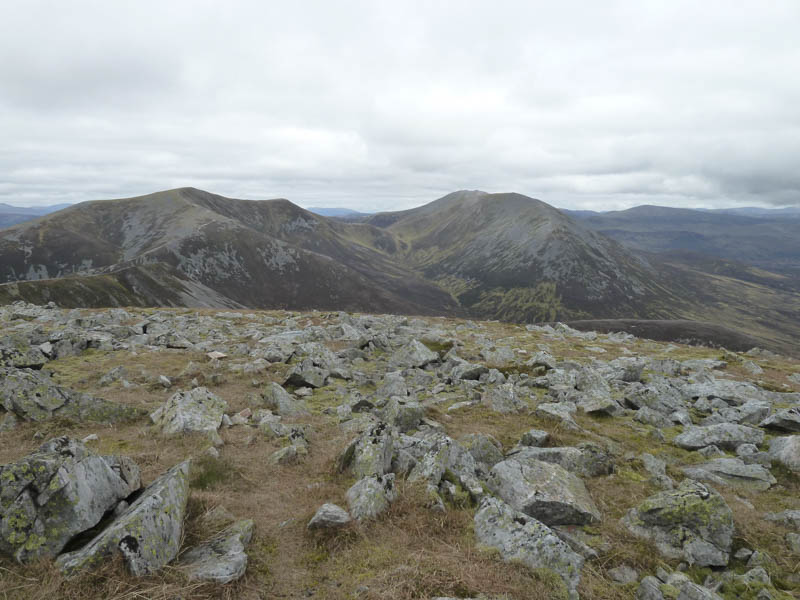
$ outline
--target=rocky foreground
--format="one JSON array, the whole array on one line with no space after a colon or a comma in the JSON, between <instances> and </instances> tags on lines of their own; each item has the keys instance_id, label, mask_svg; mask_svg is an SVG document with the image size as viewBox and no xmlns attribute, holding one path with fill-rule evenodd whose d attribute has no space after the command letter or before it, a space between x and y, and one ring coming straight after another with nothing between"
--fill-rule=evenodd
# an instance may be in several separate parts
<instances>
[{"instance_id":1,"label":"rocky foreground","mask_svg":"<svg viewBox=\"0 0 800 600\"><path fill-rule=\"evenodd\" d=\"M0 597L27 598L507 598L770 599L800 597L800 363L762 350L741 353L652 342L623 334L581 333L570 328L336 313L224 312L181 310L63 310L17 303L0 309Z\"/></svg>"}]
</instances>

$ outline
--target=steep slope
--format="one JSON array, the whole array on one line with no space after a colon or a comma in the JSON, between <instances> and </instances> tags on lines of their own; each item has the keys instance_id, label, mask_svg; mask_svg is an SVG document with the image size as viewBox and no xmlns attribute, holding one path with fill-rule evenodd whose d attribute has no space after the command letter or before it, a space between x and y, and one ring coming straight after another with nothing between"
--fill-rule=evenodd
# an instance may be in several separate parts
<instances>
[{"instance_id":1,"label":"steep slope","mask_svg":"<svg viewBox=\"0 0 800 600\"><path fill-rule=\"evenodd\" d=\"M519 194L489 194L477 191L460 191L416 209L376 215L365 222L385 229L397 237L400 249L407 261L427 277L450 289L462 304L478 315L517 320L548 320L589 316L642 316L653 312L653 299L670 295L658 282L647 263L633 256L618 244L584 227L547 204Z\"/></svg>"},{"instance_id":2,"label":"steep slope","mask_svg":"<svg viewBox=\"0 0 800 600\"><path fill-rule=\"evenodd\" d=\"M396 265L375 249L386 234L369 226L331 223L284 200L264 201L233 200L187 187L130 199L82 203L55 214L0 232L0 276L7 282L50 280L76 274L117 276L120 271L136 266L163 265L160 289L183 289L188 281L208 291L208 305L219 305L221 297L227 305L386 311L425 314L433 312L457 312L455 303L445 292ZM143 296L138 303L176 305L174 297L156 293ZM79 283L79 279L60 280L60 286ZM370 241L368 245L359 242L360 237ZM176 278L171 285L164 277Z\"/></svg>"}]
</instances>

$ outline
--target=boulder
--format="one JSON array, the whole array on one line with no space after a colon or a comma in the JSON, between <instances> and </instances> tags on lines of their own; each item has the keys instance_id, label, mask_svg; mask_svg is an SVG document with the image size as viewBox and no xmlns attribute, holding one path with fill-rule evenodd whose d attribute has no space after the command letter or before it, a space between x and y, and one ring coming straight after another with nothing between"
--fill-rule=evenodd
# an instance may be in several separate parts
<instances>
[{"instance_id":1,"label":"boulder","mask_svg":"<svg viewBox=\"0 0 800 600\"><path fill-rule=\"evenodd\" d=\"M404 433L417 428L425 416L425 410L419 402L411 401L401 397L391 397L386 403L381 411L380 415L383 420L391 424L399 431Z\"/></svg>"},{"instance_id":2,"label":"boulder","mask_svg":"<svg viewBox=\"0 0 800 600\"><path fill-rule=\"evenodd\" d=\"M556 464L570 472L582 477L595 477L613 473L615 466L613 458L594 443L580 443L577 447L549 447L545 448L533 447L520 447L509 453L509 457L520 461L535 460Z\"/></svg>"},{"instance_id":3,"label":"boulder","mask_svg":"<svg viewBox=\"0 0 800 600\"><path fill-rule=\"evenodd\" d=\"M545 445L550 437L547 431L536 429L531 429L522 435L518 443L519 446L541 447Z\"/></svg>"},{"instance_id":4,"label":"boulder","mask_svg":"<svg viewBox=\"0 0 800 600\"><path fill-rule=\"evenodd\" d=\"M459 486L470 495L473 500L479 499L483 494L483 487L478 477L479 467L471 453L446 435L435 436L432 442L428 445L429 449L417 462L408 477L409 481L427 481L433 488L440 487L446 483Z\"/></svg>"},{"instance_id":5,"label":"boulder","mask_svg":"<svg viewBox=\"0 0 800 600\"><path fill-rule=\"evenodd\" d=\"M327 503L320 507L307 525L307 529L332 529L339 528L350 523L351 518L347 511L335 504Z\"/></svg>"},{"instance_id":6,"label":"boulder","mask_svg":"<svg viewBox=\"0 0 800 600\"><path fill-rule=\"evenodd\" d=\"M776 483L776 479L772 476L769 470L758 464L745 464L740 458L718 458L707 462L682 468L684 474L691 479L708 482L713 484L747 488L762 491L766 490Z\"/></svg>"},{"instance_id":7,"label":"boulder","mask_svg":"<svg viewBox=\"0 0 800 600\"><path fill-rule=\"evenodd\" d=\"M639 457L646 472L651 476L650 481L655 485L663 489L670 490L674 489L674 482L666 473L666 464L664 460L659 459L648 453L644 453Z\"/></svg>"},{"instance_id":8,"label":"boulder","mask_svg":"<svg viewBox=\"0 0 800 600\"><path fill-rule=\"evenodd\" d=\"M559 538L549 527L533 518L516 510L497 498L485 497L474 518L475 535L480 544L497 550L505 561L522 563L531 569L545 569L556 573L563 581L570 600L579 599L578 588L584 559Z\"/></svg>"},{"instance_id":9,"label":"boulder","mask_svg":"<svg viewBox=\"0 0 800 600\"><path fill-rule=\"evenodd\" d=\"M15 415L19 420L41 422L56 418L61 418L77 422L91 421L106 423L116 423L135 420L146 416L146 411L72 391L57 385L46 375L38 371L0 367L0 402L7 412Z\"/></svg>"},{"instance_id":10,"label":"boulder","mask_svg":"<svg viewBox=\"0 0 800 600\"><path fill-rule=\"evenodd\" d=\"M795 472L800 473L800 435L786 436L774 438L770 441L769 452L769 457L774 461Z\"/></svg>"},{"instance_id":11,"label":"boulder","mask_svg":"<svg viewBox=\"0 0 800 600\"><path fill-rule=\"evenodd\" d=\"M199 387L187 392L177 392L160 408L150 415L152 421L163 434L168 435L184 433L201 432L210 434L216 432L221 424L224 413L227 408L227 403L204 387Z\"/></svg>"},{"instance_id":12,"label":"boulder","mask_svg":"<svg viewBox=\"0 0 800 600\"><path fill-rule=\"evenodd\" d=\"M513 384L509 383L505 383L498 386L490 386L482 395L481 402L492 410L501 413L514 413L519 412L527 407L525 401L518 396Z\"/></svg>"},{"instance_id":13,"label":"boulder","mask_svg":"<svg viewBox=\"0 0 800 600\"><path fill-rule=\"evenodd\" d=\"M309 414L307 404L302 400L293 398L280 384L273 382L268 382L259 395L259 402L262 406L271 410L283 417L289 417Z\"/></svg>"},{"instance_id":14,"label":"boulder","mask_svg":"<svg viewBox=\"0 0 800 600\"><path fill-rule=\"evenodd\" d=\"M111 524L80 550L61 555L57 560L58 565L67 576L82 570L93 568L112 555L120 555L133 576L142 576L156 572L175 558L180 548L189 490L190 461L185 461L173 467L148 486L135 501L114 520Z\"/></svg>"},{"instance_id":15,"label":"boulder","mask_svg":"<svg viewBox=\"0 0 800 600\"><path fill-rule=\"evenodd\" d=\"M579 525L591 523L600 520L600 514L584 484L579 478L558 465L532 459L522 459L510 458L495 465L490 472L487 482L488 488L512 507L548 525L575 524Z\"/></svg>"},{"instance_id":16,"label":"boulder","mask_svg":"<svg viewBox=\"0 0 800 600\"><path fill-rule=\"evenodd\" d=\"M245 549L252 537L254 525L252 520L239 520L201 544L190 549L183 553L178 564L190 581L206 581L223 584L240 579L244 574L246 570L248 559Z\"/></svg>"},{"instance_id":17,"label":"boulder","mask_svg":"<svg viewBox=\"0 0 800 600\"><path fill-rule=\"evenodd\" d=\"M761 426L767 428L784 432L800 432L800 407L793 407L778 411L765 419L761 422Z\"/></svg>"},{"instance_id":18,"label":"boulder","mask_svg":"<svg viewBox=\"0 0 800 600\"><path fill-rule=\"evenodd\" d=\"M405 345L393 354L390 360L392 366L403 368L422 368L430 364L439 360L439 354L431 350L422 343L413 338L409 343Z\"/></svg>"},{"instance_id":19,"label":"boulder","mask_svg":"<svg viewBox=\"0 0 800 600\"><path fill-rule=\"evenodd\" d=\"M356 477L361 478L371 475L383 475L391 470L394 440L391 429L385 422L379 422L350 443L339 458L339 467L342 471L350 466Z\"/></svg>"},{"instance_id":20,"label":"boulder","mask_svg":"<svg viewBox=\"0 0 800 600\"><path fill-rule=\"evenodd\" d=\"M477 464L482 466L487 471L504 458L500 444L493 436L486 434L475 433L466 435L459 440L459 444L469 452Z\"/></svg>"},{"instance_id":21,"label":"boulder","mask_svg":"<svg viewBox=\"0 0 800 600\"><path fill-rule=\"evenodd\" d=\"M20 369L25 368L36 369L40 369L48 360L40 348L31 346L27 339L17 336L5 336L0 339L0 366Z\"/></svg>"},{"instance_id":22,"label":"boulder","mask_svg":"<svg viewBox=\"0 0 800 600\"><path fill-rule=\"evenodd\" d=\"M302 387L319 388L326 385L330 372L326 369L316 366L310 358L306 358L301 362L295 365L289 373L285 381L285 385L292 385L296 387Z\"/></svg>"},{"instance_id":23,"label":"boulder","mask_svg":"<svg viewBox=\"0 0 800 600\"><path fill-rule=\"evenodd\" d=\"M580 429L572 416L577 409L574 403L568 402L556 402L554 403L542 403L537 406L534 413L537 416L558 421L567 429L576 430Z\"/></svg>"},{"instance_id":24,"label":"boulder","mask_svg":"<svg viewBox=\"0 0 800 600\"><path fill-rule=\"evenodd\" d=\"M394 474L372 475L364 477L351 486L346 493L346 497L351 516L358 521L373 519L386 510L396 497Z\"/></svg>"},{"instance_id":25,"label":"boulder","mask_svg":"<svg viewBox=\"0 0 800 600\"><path fill-rule=\"evenodd\" d=\"M734 529L733 515L723 498L715 491L701 483L686 479L674 490L661 492L647 499L638 506L630 510L623 519L623 523L634 535L653 541L660 552L668 559L683 560L691 565L723 567L728 564Z\"/></svg>"},{"instance_id":26,"label":"boulder","mask_svg":"<svg viewBox=\"0 0 800 600\"><path fill-rule=\"evenodd\" d=\"M695 450L713 445L730 450L734 450L740 445L746 443L758 445L762 443L765 435L763 431L759 429L742 425L725 423L704 426L686 426L683 432L674 438L673 443L683 449Z\"/></svg>"},{"instance_id":27,"label":"boulder","mask_svg":"<svg viewBox=\"0 0 800 600\"><path fill-rule=\"evenodd\" d=\"M104 514L141 487L138 467L132 460L122 457L101 457L92 452L81 443L66 436L47 441L35 451L18 462L0 466L0 551L13 557L21 563L43 557L55 557L72 537L95 526Z\"/></svg>"}]
</instances>

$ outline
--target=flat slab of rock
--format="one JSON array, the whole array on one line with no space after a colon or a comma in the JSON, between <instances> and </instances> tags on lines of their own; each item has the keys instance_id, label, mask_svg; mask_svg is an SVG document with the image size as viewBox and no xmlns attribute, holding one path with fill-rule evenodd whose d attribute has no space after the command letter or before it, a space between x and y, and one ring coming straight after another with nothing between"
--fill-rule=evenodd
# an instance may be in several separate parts
<instances>
[{"instance_id":1,"label":"flat slab of rock","mask_svg":"<svg viewBox=\"0 0 800 600\"><path fill-rule=\"evenodd\" d=\"M32 454L15 463L0 466L0 551L13 557L21 563L43 557L54 557L62 550L72 537L95 526L106 512L140 488L139 468L132 460L121 457L100 457L77 441L63 436L47 441Z\"/></svg>"},{"instance_id":2,"label":"flat slab of rock","mask_svg":"<svg viewBox=\"0 0 800 600\"><path fill-rule=\"evenodd\" d=\"M725 449L734 450L740 445L745 443L758 445L763 442L765 435L763 431L759 429L742 425L726 423L704 426L687 426L682 433L675 437L673 441L675 445L685 449L694 450L713 445Z\"/></svg>"},{"instance_id":3,"label":"flat slab of rock","mask_svg":"<svg viewBox=\"0 0 800 600\"><path fill-rule=\"evenodd\" d=\"M223 416L227 407L227 403L204 387L199 387L187 392L179 392L175 394L160 408L150 415L153 422L163 434L168 435L197 432L208 433L216 432L221 425Z\"/></svg>"},{"instance_id":4,"label":"flat slab of rock","mask_svg":"<svg viewBox=\"0 0 800 600\"><path fill-rule=\"evenodd\" d=\"M701 483L686 479L674 490L661 492L647 499L637 507L630 510L623 519L623 524L635 535L653 541L660 552L669 559L683 560L691 565L704 566L727 566L734 532L734 525L732 512L723 499L717 492Z\"/></svg>"},{"instance_id":5,"label":"flat slab of rock","mask_svg":"<svg viewBox=\"0 0 800 600\"><path fill-rule=\"evenodd\" d=\"M512 507L549 525L575 524L580 525L594 522L600 520L600 514L582 480L559 465L532 459L522 459L510 458L497 464L491 469L487 482L488 488Z\"/></svg>"},{"instance_id":6,"label":"flat slab of rock","mask_svg":"<svg viewBox=\"0 0 800 600\"><path fill-rule=\"evenodd\" d=\"M584 559L559 538L549 527L533 518L518 511L499 499L487 497L483 501L474 518L475 534L480 544L497 550L505 561L521 562L531 569L547 569L557 574L563 580L570 599L575 600L579 599L578 590Z\"/></svg>"},{"instance_id":7,"label":"flat slab of rock","mask_svg":"<svg viewBox=\"0 0 800 600\"><path fill-rule=\"evenodd\" d=\"M82 549L61 555L57 560L57 564L65 574L70 575L82 570L91 569L113 555L120 554L133 576L142 576L156 572L175 558L180 548L189 491L190 461L185 461L173 467L149 485L133 503Z\"/></svg>"},{"instance_id":8,"label":"flat slab of rock","mask_svg":"<svg viewBox=\"0 0 800 600\"><path fill-rule=\"evenodd\" d=\"M768 469L758 464L745 464L740 458L718 458L701 464L684 467L683 472L692 479L722 485L741 487L763 491L768 489L777 482Z\"/></svg>"},{"instance_id":9,"label":"flat slab of rock","mask_svg":"<svg viewBox=\"0 0 800 600\"><path fill-rule=\"evenodd\" d=\"M236 522L203 543L186 551L181 557L178 566L182 568L190 581L207 581L223 584L240 579L244 574L246 570L248 559L245 549L250 542L253 533L254 525L253 520L247 519Z\"/></svg>"},{"instance_id":10,"label":"flat slab of rock","mask_svg":"<svg viewBox=\"0 0 800 600\"><path fill-rule=\"evenodd\" d=\"M24 369L0 368L0 402L5 410L23 421L43 422L55 418L61 418L78 422L89 421L107 423L116 423L130 421L145 417L147 413L141 409L112 402L69 390L53 383L51 379L41 372Z\"/></svg>"}]
</instances>

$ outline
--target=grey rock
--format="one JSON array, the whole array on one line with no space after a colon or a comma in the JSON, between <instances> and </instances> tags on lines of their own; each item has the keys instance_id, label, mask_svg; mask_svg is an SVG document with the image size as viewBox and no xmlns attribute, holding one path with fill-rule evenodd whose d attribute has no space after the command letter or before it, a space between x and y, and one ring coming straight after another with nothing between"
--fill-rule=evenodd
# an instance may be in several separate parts
<instances>
[{"instance_id":1,"label":"grey rock","mask_svg":"<svg viewBox=\"0 0 800 600\"><path fill-rule=\"evenodd\" d=\"M504 458L500 444L495 438L487 434L476 434L468 434L459 440L460 445L466 449L471 454L475 461L487 471Z\"/></svg>"},{"instance_id":2,"label":"grey rock","mask_svg":"<svg viewBox=\"0 0 800 600\"><path fill-rule=\"evenodd\" d=\"M391 397L386 403L380 414L381 418L392 425L399 431L404 433L417 428L425 416L425 411L420 403L399 397Z\"/></svg>"},{"instance_id":3,"label":"grey rock","mask_svg":"<svg viewBox=\"0 0 800 600\"><path fill-rule=\"evenodd\" d=\"M351 522L351 518L347 511L335 504L327 503L321 506L309 522L307 526L308 529L333 529L341 527Z\"/></svg>"},{"instance_id":4,"label":"grey rock","mask_svg":"<svg viewBox=\"0 0 800 600\"><path fill-rule=\"evenodd\" d=\"M518 443L519 446L543 447L546 444L550 436L547 431L536 429L531 429L522 435Z\"/></svg>"},{"instance_id":5,"label":"grey rock","mask_svg":"<svg viewBox=\"0 0 800 600\"><path fill-rule=\"evenodd\" d=\"M667 584L652 576L646 576L640 583L634 596L635 600L665 600L663 590ZM677 597L678 590L671 586L667 586L670 591L674 591L674 595L671 597Z\"/></svg>"},{"instance_id":6,"label":"grey rock","mask_svg":"<svg viewBox=\"0 0 800 600\"><path fill-rule=\"evenodd\" d=\"M747 488L761 491L765 491L777 482L768 469L756 464L745 464L740 458L718 458L707 462L683 468L683 472L689 477L696 480L722 485Z\"/></svg>"},{"instance_id":7,"label":"grey rock","mask_svg":"<svg viewBox=\"0 0 800 600\"><path fill-rule=\"evenodd\" d=\"M187 392L177 392L160 408L149 416L160 432L166 435L197 432L209 434L216 433L222 422L223 416L227 408L227 403L204 387L199 387Z\"/></svg>"},{"instance_id":8,"label":"grey rock","mask_svg":"<svg viewBox=\"0 0 800 600\"><path fill-rule=\"evenodd\" d=\"M626 584L634 583L638 581L638 571L627 565L622 565L608 570L608 574L611 579L617 583Z\"/></svg>"},{"instance_id":9,"label":"grey rock","mask_svg":"<svg viewBox=\"0 0 800 600\"><path fill-rule=\"evenodd\" d=\"M438 361L440 357L438 353L434 352L422 343L414 339L393 354L390 360L390 364L397 367L406 368L412 367L415 368L422 368L431 363Z\"/></svg>"},{"instance_id":10,"label":"grey rock","mask_svg":"<svg viewBox=\"0 0 800 600\"><path fill-rule=\"evenodd\" d=\"M495 498L485 497L474 519L475 534L479 543L490 548L497 549L504 560L522 563L532 569L548 569L559 575L564 583L570 599L575 600L579 599L578 590L584 559L576 553L548 527L535 519L516 510L507 504Z\"/></svg>"},{"instance_id":11,"label":"grey rock","mask_svg":"<svg viewBox=\"0 0 800 600\"><path fill-rule=\"evenodd\" d=\"M769 451L769 455L772 460L795 472L800 472L800 435L773 438L770 442Z\"/></svg>"},{"instance_id":12,"label":"grey rock","mask_svg":"<svg viewBox=\"0 0 800 600\"><path fill-rule=\"evenodd\" d=\"M657 486L666 490L672 490L674 487L674 482L666 473L666 464L663 460L659 459L648 453L639 455L645 469L651 477L651 481Z\"/></svg>"},{"instance_id":13,"label":"grey rock","mask_svg":"<svg viewBox=\"0 0 800 600\"><path fill-rule=\"evenodd\" d=\"M254 524L250 519L236 522L203 543L186 551L181 557L178 565L186 574L189 581L206 581L223 584L240 579L244 574L246 570L248 559L245 549L252 539Z\"/></svg>"},{"instance_id":14,"label":"grey rock","mask_svg":"<svg viewBox=\"0 0 800 600\"><path fill-rule=\"evenodd\" d=\"M0 339L0 367L7 367L20 369L25 368L39 369L47 362L47 358L40 348L35 347L31 347L27 339L20 336L5 336Z\"/></svg>"},{"instance_id":15,"label":"grey rock","mask_svg":"<svg viewBox=\"0 0 800 600\"><path fill-rule=\"evenodd\" d=\"M377 517L381 513L385 511L396 497L394 474L372 475L359 479L346 493L346 497L351 516L359 522Z\"/></svg>"},{"instance_id":16,"label":"grey rock","mask_svg":"<svg viewBox=\"0 0 800 600\"><path fill-rule=\"evenodd\" d=\"M351 466L355 477L361 478L371 475L383 475L391 470L394 440L391 429L385 422L379 422L366 431L349 445L339 458L339 467L341 471Z\"/></svg>"},{"instance_id":17,"label":"grey rock","mask_svg":"<svg viewBox=\"0 0 800 600\"><path fill-rule=\"evenodd\" d=\"M304 415L308 414L308 408L305 401L293 398L280 384L273 382L268 382L258 396L260 405L273 411L280 416L285 417Z\"/></svg>"},{"instance_id":18,"label":"grey rock","mask_svg":"<svg viewBox=\"0 0 800 600\"><path fill-rule=\"evenodd\" d=\"M190 462L186 461L173 467L147 487L135 501L104 530L80 550L60 555L56 563L68 576L85 569L90 569L112 555L119 554L133 576L143 576L157 571L176 557L180 547L189 489Z\"/></svg>"},{"instance_id":19,"label":"grey rock","mask_svg":"<svg viewBox=\"0 0 800 600\"><path fill-rule=\"evenodd\" d=\"M746 443L758 445L764 441L764 434L762 430L747 426L727 423L723 423L705 426L687 426L682 433L675 437L673 443L681 448L694 450L713 445L727 449L734 450L740 445Z\"/></svg>"},{"instance_id":20,"label":"grey rock","mask_svg":"<svg viewBox=\"0 0 800 600\"><path fill-rule=\"evenodd\" d=\"M529 447L520 447L509 453L509 457L520 461L535 460L556 464L570 472L582 477L594 477L611 474L614 470L614 461L612 457L595 444L589 443L582 443L575 447L549 447L545 448Z\"/></svg>"},{"instance_id":21,"label":"grey rock","mask_svg":"<svg viewBox=\"0 0 800 600\"><path fill-rule=\"evenodd\" d=\"M672 421L667 416L662 413L652 409L647 406L643 406L638 410L637 410L633 418L638 422L650 425L657 428L664 428L672 426Z\"/></svg>"},{"instance_id":22,"label":"grey rock","mask_svg":"<svg viewBox=\"0 0 800 600\"><path fill-rule=\"evenodd\" d=\"M295 365L289 373L285 381L285 385L292 385L296 387L301 387L306 386L312 388L319 388L326 385L330 372L326 369L316 366L311 358L307 358Z\"/></svg>"},{"instance_id":23,"label":"grey rock","mask_svg":"<svg viewBox=\"0 0 800 600\"><path fill-rule=\"evenodd\" d=\"M800 532L800 510L784 510L784 511L773 513L767 513L763 516L765 520L778 523L785 527L794 529Z\"/></svg>"},{"instance_id":24,"label":"grey rock","mask_svg":"<svg viewBox=\"0 0 800 600\"><path fill-rule=\"evenodd\" d=\"M727 566L734 530L732 512L720 495L703 484L685 479L675 490L661 492L647 499L637 507L630 510L623 519L623 524L635 535L653 541L660 552L669 559L681 560L700 566Z\"/></svg>"},{"instance_id":25,"label":"grey rock","mask_svg":"<svg viewBox=\"0 0 800 600\"><path fill-rule=\"evenodd\" d=\"M761 426L767 428L785 432L800 432L800 407L794 407L781 410L768 417L761 422Z\"/></svg>"},{"instance_id":26,"label":"grey rock","mask_svg":"<svg viewBox=\"0 0 800 600\"><path fill-rule=\"evenodd\" d=\"M580 429L572 416L577 409L574 404L566 402L559 402L557 403L542 403L537 406L534 412L536 416L559 421L566 429L576 430Z\"/></svg>"},{"instance_id":27,"label":"grey rock","mask_svg":"<svg viewBox=\"0 0 800 600\"><path fill-rule=\"evenodd\" d=\"M600 513L581 480L558 465L531 459L518 460L513 457L495 465L490 472L487 482L489 489L515 509L535 518L548 525L573 524L586 524L600 520Z\"/></svg>"},{"instance_id":28,"label":"grey rock","mask_svg":"<svg viewBox=\"0 0 800 600\"><path fill-rule=\"evenodd\" d=\"M31 454L17 462L0 466L0 551L13 557L21 563L43 557L55 557L72 537L96 525L105 513L140 487L139 467L131 460L121 457L101 457L87 449L82 443L65 436L47 441Z\"/></svg>"},{"instance_id":29,"label":"grey rock","mask_svg":"<svg viewBox=\"0 0 800 600\"><path fill-rule=\"evenodd\" d=\"M519 396L513 384L509 383L505 383L498 386L489 387L484 393L481 400L483 404L489 407L490 409L500 413L516 413L526 408L526 403Z\"/></svg>"},{"instance_id":30,"label":"grey rock","mask_svg":"<svg viewBox=\"0 0 800 600\"><path fill-rule=\"evenodd\" d=\"M132 421L146 416L146 411L75 392L54 384L46 375L38 371L0 367L0 403L7 412L15 415L19 420L41 422L57 418L61 418L77 422L90 421L108 423Z\"/></svg>"}]
</instances>

